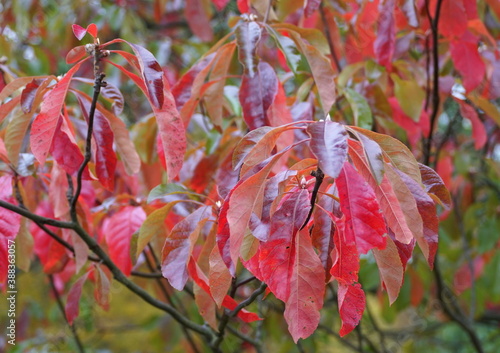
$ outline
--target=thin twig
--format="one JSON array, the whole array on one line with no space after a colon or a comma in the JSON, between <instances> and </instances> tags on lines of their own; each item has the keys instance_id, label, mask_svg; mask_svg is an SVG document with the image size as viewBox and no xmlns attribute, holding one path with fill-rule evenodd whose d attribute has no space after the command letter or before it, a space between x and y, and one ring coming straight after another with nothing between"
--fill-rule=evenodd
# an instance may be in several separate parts
<instances>
[{"instance_id":1,"label":"thin twig","mask_svg":"<svg viewBox=\"0 0 500 353\"><path fill-rule=\"evenodd\" d=\"M306 226L310 219L312 215L316 201L317 195L324 178L324 174L319 166L318 166L316 170L311 173L316 179L315 180L315 184L312 192L310 205L310 209L305 221L301 227L301 230Z\"/></svg>"},{"instance_id":2,"label":"thin twig","mask_svg":"<svg viewBox=\"0 0 500 353\"><path fill-rule=\"evenodd\" d=\"M80 353L85 353L85 350L78 335L76 328L74 323L70 324L66 316L64 306L61 298L57 289L55 285L54 280L52 275L48 275L50 284L56 300L58 306L64 319L71 331L76 344Z\"/></svg>"}]
</instances>

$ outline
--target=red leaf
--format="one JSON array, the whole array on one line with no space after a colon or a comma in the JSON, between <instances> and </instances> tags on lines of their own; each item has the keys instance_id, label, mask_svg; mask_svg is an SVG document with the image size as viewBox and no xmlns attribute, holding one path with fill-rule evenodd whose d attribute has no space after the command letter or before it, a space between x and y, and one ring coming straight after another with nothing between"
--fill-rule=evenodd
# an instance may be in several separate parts
<instances>
[{"instance_id":1,"label":"red leaf","mask_svg":"<svg viewBox=\"0 0 500 353\"><path fill-rule=\"evenodd\" d=\"M204 4L201 0L186 0L185 10L184 13L190 29L201 41L205 42L209 42L213 40L213 33L212 26L210 22L210 18L208 13L206 12Z\"/></svg>"},{"instance_id":2,"label":"red leaf","mask_svg":"<svg viewBox=\"0 0 500 353\"><path fill-rule=\"evenodd\" d=\"M142 77L144 81L148 91L149 100L154 108L161 109L164 104L164 77L163 70L154 57L148 50L138 45L129 43L137 57L141 70Z\"/></svg>"},{"instance_id":3,"label":"red leaf","mask_svg":"<svg viewBox=\"0 0 500 353\"><path fill-rule=\"evenodd\" d=\"M73 32L75 36L78 40L82 40L85 35L88 32L84 28L76 24L73 24L72 27Z\"/></svg>"},{"instance_id":4,"label":"red leaf","mask_svg":"<svg viewBox=\"0 0 500 353\"><path fill-rule=\"evenodd\" d=\"M347 157L347 133L344 127L340 124L329 120L308 124L307 131L311 138L309 145L312 152L316 157L318 161L318 164L324 173L334 178L336 178L339 174Z\"/></svg>"},{"instance_id":5,"label":"red leaf","mask_svg":"<svg viewBox=\"0 0 500 353\"><path fill-rule=\"evenodd\" d=\"M486 130L476 111L474 107L471 106L460 100L459 99L459 103L460 111L461 115L471 121L472 127L472 134L474 138L474 145L476 150L480 150L485 144L487 140L487 135Z\"/></svg>"},{"instance_id":6,"label":"red leaf","mask_svg":"<svg viewBox=\"0 0 500 353\"><path fill-rule=\"evenodd\" d=\"M64 268L69 258L65 247L48 235L40 228L36 224L32 223L30 230L34 240L34 251L43 266L43 271L48 274L51 274L59 272ZM53 218L54 215L48 203L44 201L38 204L35 213L44 217ZM61 237L61 230L50 226L46 226L52 231Z\"/></svg>"},{"instance_id":7,"label":"red leaf","mask_svg":"<svg viewBox=\"0 0 500 353\"><path fill-rule=\"evenodd\" d=\"M381 281L388 293L390 305L392 305L398 296L404 279L404 270L402 261L400 257L398 249L393 240L387 236L385 249L380 250L376 249L373 249L373 254L379 270Z\"/></svg>"},{"instance_id":8,"label":"red leaf","mask_svg":"<svg viewBox=\"0 0 500 353\"><path fill-rule=\"evenodd\" d=\"M426 190L435 201L439 203L445 208L449 210L452 206L451 196L443 181L439 175L431 168L420 163L419 166L422 178L422 182L426 189Z\"/></svg>"},{"instance_id":9,"label":"red leaf","mask_svg":"<svg viewBox=\"0 0 500 353\"><path fill-rule=\"evenodd\" d=\"M189 274L195 283L199 286L206 292L210 294L210 288L205 274L203 273L194 259L191 257L188 264L188 268ZM237 313L237 317L248 323L256 321L262 319L256 314L243 309ZM230 310L234 310L238 304L234 299L227 295L226 295L223 301L222 306Z\"/></svg>"},{"instance_id":10,"label":"red leaf","mask_svg":"<svg viewBox=\"0 0 500 353\"><path fill-rule=\"evenodd\" d=\"M92 23L88 25L86 29L86 32L90 34L92 37L97 38L98 34L98 30L96 25L93 23Z\"/></svg>"},{"instance_id":11,"label":"red leaf","mask_svg":"<svg viewBox=\"0 0 500 353\"><path fill-rule=\"evenodd\" d=\"M245 73L243 76L241 86L239 92L239 98L243 111L243 116L250 131L263 126L271 125L268 118L267 112L273 102L278 91L278 79L274 70L268 63L260 62L256 70L253 74Z\"/></svg>"},{"instance_id":12,"label":"red leaf","mask_svg":"<svg viewBox=\"0 0 500 353\"><path fill-rule=\"evenodd\" d=\"M15 249L15 245L14 241L20 228L21 216L2 207L0 209L0 289L7 279L9 264L14 264L14 262L9 254L13 255L8 251L11 249ZM14 204L14 200L12 196L12 177L9 175L4 175L0 177L0 199ZM16 288L12 288L8 285L8 290L13 290Z\"/></svg>"},{"instance_id":13,"label":"red leaf","mask_svg":"<svg viewBox=\"0 0 500 353\"><path fill-rule=\"evenodd\" d=\"M213 5L214 4L218 11L220 11L224 9L229 2L231 0L212 0Z\"/></svg>"},{"instance_id":14,"label":"red leaf","mask_svg":"<svg viewBox=\"0 0 500 353\"><path fill-rule=\"evenodd\" d=\"M187 266L193 250L194 246L203 227L210 217L212 212L211 206L204 206L199 208L174 226L172 230L166 239L162 252L162 275L167 278L171 286L180 291L183 289L188 279L188 271Z\"/></svg>"},{"instance_id":15,"label":"red leaf","mask_svg":"<svg viewBox=\"0 0 500 353\"><path fill-rule=\"evenodd\" d=\"M219 212L218 223L216 238L216 243L224 263L229 270L231 274L234 278L236 270L236 264L232 261L230 251L230 243L229 239L230 235L230 230L228 221L227 217L227 213L229 208L229 201L231 197L233 192L238 186L238 183L229 193L226 198Z\"/></svg>"},{"instance_id":16,"label":"red leaf","mask_svg":"<svg viewBox=\"0 0 500 353\"><path fill-rule=\"evenodd\" d=\"M428 262L429 266L433 269L434 259L438 245L438 237L439 223L436 208L433 200L420 185L411 178L398 170L398 174L404 182L412 194L417 204L418 211L422 218L423 222L423 230L422 237L416 237L419 246Z\"/></svg>"},{"instance_id":17,"label":"red leaf","mask_svg":"<svg viewBox=\"0 0 500 353\"><path fill-rule=\"evenodd\" d=\"M99 180L105 188L111 191L114 189L115 170L116 168L117 158L113 148L114 135L109 123L102 113L98 110L95 110L94 115L94 121L92 134L96 143L95 153L96 173ZM89 119L89 114L91 107L90 97L81 95L78 95L77 97L87 122Z\"/></svg>"},{"instance_id":18,"label":"red leaf","mask_svg":"<svg viewBox=\"0 0 500 353\"><path fill-rule=\"evenodd\" d=\"M174 96L176 105L179 112L192 95L192 90L193 84L195 80L199 75L203 71L211 64L215 56L215 53L211 53L213 54L208 55L200 60L187 71L177 82L172 88L172 95ZM205 82L206 74L208 74L208 69L201 81Z\"/></svg>"},{"instance_id":19,"label":"red leaf","mask_svg":"<svg viewBox=\"0 0 500 353\"><path fill-rule=\"evenodd\" d=\"M129 276L131 271L132 265L130 254L130 243L132 236L140 227L146 218L146 214L141 207L126 206L110 217L105 219L102 225L101 234L103 234L107 244L111 260L115 263L126 276Z\"/></svg>"},{"instance_id":20,"label":"red leaf","mask_svg":"<svg viewBox=\"0 0 500 353\"><path fill-rule=\"evenodd\" d=\"M76 62L84 58L87 54L86 50L85 45L81 45L83 46L78 46L71 49L66 56L66 62L67 64L71 64Z\"/></svg>"},{"instance_id":21,"label":"red leaf","mask_svg":"<svg viewBox=\"0 0 500 353\"><path fill-rule=\"evenodd\" d=\"M236 263L239 257L240 248L254 208L261 202L266 180L274 165L278 160L288 150L284 150L279 153L271 157L266 165L259 171L235 186L229 198L229 207L227 211L227 221L229 225L230 235L229 241L230 245L230 254L233 263ZM224 251L220 251L224 258ZM221 244L218 245L220 249Z\"/></svg>"},{"instance_id":22,"label":"red leaf","mask_svg":"<svg viewBox=\"0 0 500 353\"><path fill-rule=\"evenodd\" d=\"M481 83L485 74L485 65L478 51L478 46L476 42L470 42L463 40L451 42L451 57L456 69L461 75L463 84L467 92L471 91Z\"/></svg>"},{"instance_id":23,"label":"red leaf","mask_svg":"<svg viewBox=\"0 0 500 353\"><path fill-rule=\"evenodd\" d=\"M248 13L250 10L249 4L250 0L237 0L237 7L240 13L245 14L243 13Z\"/></svg>"},{"instance_id":24,"label":"red leaf","mask_svg":"<svg viewBox=\"0 0 500 353\"><path fill-rule=\"evenodd\" d=\"M34 79L29 83L27 84L21 95L21 107L24 113L28 113L31 112L32 106L36 97L39 92L38 90L43 82L46 81L43 79Z\"/></svg>"},{"instance_id":25,"label":"red leaf","mask_svg":"<svg viewBox=\"0 0 500 353\"><path fill-rule=\"evenodd\" d=\"M362 316L365 306L365 295L358 282L359 260L355 240L352 234L346 232L345 218L340 219L336 219L337 230L334 237L336 256L336 260L330 272L338 282L338 304L340 317L342 321L342 326L339 333L342 337L352 331L358 324ZM330 213L328 214L334 219L336 218Z\"/></svg>"},{"instance_id":26,"label":"red leaf","mask_svg":"<svg viewBox=\"0 0 500 353\"><path fill-rule=\"evenodd\" d=\"M30 140L32 153L41 165L44 164L48 153L51 147L58 122L71 79L79 68L82 62L80 62L71 68L67 73L54 87L46 96L41 105L41 110L39 115L34 119L31 130Z\"/></svg>"},{"instance_id":27,"label":"red leaf","mask_svg":"<svg viewBox=\"0 0 500 353\"><path fill-rule=\"evenodd\" d=\"M439 32L446 37L460 37L464 34L467 29L467 15L465 9L463 0L443 0L441 6L439 22Z\"/></svg>"},{"instance_id":28,"label":"red leaf","mask_svg":"<svg viewBox=\"0 0 500 353\"><path fill-rule=\"evenodd\" d=\"M232 281L232 277L220 254L219 250L216 245L212 250L209 257L209 265L210 263L209 276L210 292L215 302L219 308L221 307L223 300L229 289L231 285Z\"/></svg>"},{"instance_id":29,"label":"red leaf","mask_svg":"<svg viewBox=\"0 0 500 353\"><path fill-rule=\"evenodd\" d=\"M459 294L468 289L472 286L473 282L478 279L483 272L485 264L485 260L482 256L478 256L472 260L469 260L460 267L455 274L453 284L455 291Z\"/></svg>"},{"instance_id":30,"label":"red leaf","mask_svg":"<svg viewBox=\"0 0 500 353\"><path fill-rule=\"evenodd\" d=\"M238 57L240 62L244 68L244 77L248 76L250 79L254 77L257 72L257 67L259 63L259 60L256 54L257 45L261 37L261 28L255 21L241 21L235 31L236 39L238 47Z\"/></svg>"},{"instance_id":31,"label":"red leaf","mask_svg":"<svg viewBox=\"0 0 500 353\"><path fill-rule=\"evenodd\" d=\"M365 294L359 283L347 284L339 283L338 292L338 300L339 312L342 322L342 326L339 332L340 336L343 337L352 331L359 323L362 317L366 303Z\"/></svg>"},{"instance_id":32,"label":"red leaf","mask_svg":"<svg viewBox=\"0 0 500 353\"><path fill-rule=\"evenodd\" d=\"M57 162L68 174L73 175L77 172L84 159L84 157L80 149L76 144L73 137L66 124L64 118L60 117L53 137L52 145L50 150L52 155ZM86 167L85 179L89 179L88 169Z\"/></svg>"},{"instance_id":33,"label":"red leaf","mask_svg":"<svg viewBox=\"0 0 500 353\"><path fill-rule=\"evenodd\" d=\"M355 241L359 253L365 254L370 250L374 248L383 249L385 245L386 224L383 217L373 189L365 181L347 161L346 161L336 181L338 189L340 201L340 207L345 217L346 228L346 232L352 232L352 235L346 235L346 239L351 239Z\"/></svg>"},{"instance_id":34,"label":"red leaf","mask_svg":"<svg viewBox=\"0 0 500 353\"><path fill-rule=\"evenodd\" d=\"M73 323L74 319L78 317L79 313L79 304L83 286L88 277L89 273L90 272L86 272L86 273L73 283L68 293L67 300L65 307L65 313L67 320L70 325Z\"/></svg>"},{"instance_id":35,"label":"red leaf","mask_svg":"<svg viewBox=\"0 0 500 353\"><path fill-rule=\"evenodd\" d=\"M54 216L59 219L64 219L62 218L69 214L69 205L67 195L68 182L65 171L61 168L57 162L54 162L51 172L50 182L49 187L48 193L49 199L54 211Z\"/></svg>"},{"instance_id":36,"label":"red leaf","mask_svg":"<svg viewBox=\"0 0 500 353\"><path fill-rule=\"evenodd\" d=\"M308 338L316 329L320 320L320 311L323 306L323 299L325 291L325 272L319 258L312 245L308 230L304 229L296 234L294 257L290 282L290 294L286 302L284 316L289 330L296 344L299 338Z\"/></svg>"},{"instance_id":37,"label":"red leaf","mask_svg":"<svg viewBox=\"0 0 500 353\"><path fill-rule=\"evenodd\" d=\"M295 237L306 218L310 208L309 193L306 189L302 189L298 192L295 192L286 198L279 209L271 216L270 235L268 240L260 244L259 251L259 265L263 280L268 286L271 292L280 300L287 302L291 291L292 277L296 260L297 244ZM321 262L318 257L318 262L321 266Z\"/></svg>"},{"instance_id":38,"label":"red leaf","mask_svg":"<svg viewBox=\"0 0 500 353\"><path fill-rule=\"evenodd\" d=\"M378 20L378 25L377 36L374 45L374 49L378 63L383 66L388 67L390 66L394 52L395 46L395 38L396 34L394 14L395 4L395 0L386 0L381 5L380 12L380 16Z\"/></svg>"},{"instance_id":39,"label":"red leaf","mask_svg":"<svg viewBox=\"0 0 500 353\"><path fill-rule=\"evenodd\" d=\"M404 213L392 185L386 175L379 186L371 174L362 150L360 144L353 140L349 140L349 154L358 171L373 189L379 203L388 226L395 232L397 239L407 244L413 239L413 235L409 227Z\"/></svg>"},{"instance_id":40,"label":"red leaf","mask_svg":"<svg viewBox=\"0 0 500 353\"><path fill-rule=\"evenodd\" d=\"M97 303L106 311L109 309L110 293L110 282L108 278L103 270L99 264L96 264L94 272L96 285L94 291L94 297Z\"/></svg>"}]
</instances>

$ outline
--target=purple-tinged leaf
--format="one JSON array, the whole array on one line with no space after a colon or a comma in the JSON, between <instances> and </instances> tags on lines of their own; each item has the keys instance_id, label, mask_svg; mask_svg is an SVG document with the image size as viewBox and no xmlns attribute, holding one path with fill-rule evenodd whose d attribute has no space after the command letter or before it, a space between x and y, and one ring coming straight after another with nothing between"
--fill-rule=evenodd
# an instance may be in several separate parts
<instances>
[{"instance_id":1,"label":"purple-tinged leaf","mask_svg":"<svg viewBox=\"0 0 500 353\"><path fill-rule=\"evenodd\" d=\"M419 163L420 173L421 171L422 182L426 189L427 193L437 202L443 206L447 210L451 209L452 205L451 197L449 192L440 176L431 168L425 165Z\"/></svg>"},{"instance_id":2,"label":"purple-tinged leaf","mask_svg":"<svg viewBox=\"0 0 500 353\"><path fill-rule=\"evenodd\" d=\"M261 28L257 22L253 21L241 21L235 31L236 39L238 47L238 57L240 62L244 68L244 75L251 79L256 75L259 62L259 60L256 54L257 45L261 37Z\"/></svg>"},{"instance_id":3,"label":"purple-tinged leaf","mask_svg":"<svg viewBox=\"0 0 500 353\"><path fill-rule=\"evenodd\" d=\"M380 65L387 67L391 66L392 58L394 53L395 45L396 30L394 14L395 4L395 0L385 0L380 7L380 15L377 22L378 24L377 36L374 45L374 49L377 60Z\"/></svg>"},{"instance_id":4,"label":"purple-tinged leaf","mask_svg":"<svg viewBox=\"0 0 500 353\"><path fill-rule=\"evenodd\" d=\"M190 258L196 241L203 227L212 215L212 211L211 206L203 206L175 225L170 233L167 237L162 252L162 264L161 269L163 277L167 278L171 286L180 291L184 288L188 278L188 263Z\"/></svg>"},{"instance_id":5,"label":"purple-tinged leaf","mask_svg":"<svg viewBox=\"0 0 500 353\"><path fill-rule=\"evenodd\" d=\"M315 155L318 161L318 164L324 173L336 179L342 168L347 157L347 133L344 127L341 124L327 120L308 124L307 131L311 138L309 145L313 154Z\"/></svg>"}]
</instances>

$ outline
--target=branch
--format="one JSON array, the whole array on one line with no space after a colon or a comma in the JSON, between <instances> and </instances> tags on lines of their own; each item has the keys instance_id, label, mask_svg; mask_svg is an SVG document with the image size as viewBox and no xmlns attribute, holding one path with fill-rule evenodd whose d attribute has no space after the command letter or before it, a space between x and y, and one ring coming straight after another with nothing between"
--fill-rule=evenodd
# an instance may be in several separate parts
<instances>
[{"instance_id":1,"label":"branch","mask_svg":"<svg viewBox=\"0 0 500 353\"><path fill-rule=\"evenodd\" d=\"M56 299L57 304L60 310L65 321L69 327L71 331L76 344L80 353L85 353L85 350L82 344L75 327L74 323L70 324L66 316L64 306L63 304L60 296L55 285L54 280L52 275L48 275L51 287L53 292Z\"/></svg>"},{"instance_id":2,"label":"branch","mask_svg":"<svg viewBox=\"0 0 500 353\"><path fill-rule=\"evenodd\" d=\"M247 299L243 301L236 307L231 311L225 310L223 316L221 317L218 329L218 334L214 339L211 344L212 349L216 352L220 351L219 347L224 337L225 330L229 322L229 319L235 317L241 310L255 301L259 295L263 293L267 287L266 283L261 283L260 287L251 294ZM236 286L233 284L233 288Z\"/></svg>"},{"instance_id":3,"label":"branch","mask_svg":"<svg viewBox=\"0 0 500 353\"><path fill-rule=\"evenodd\" d=\"M315 176L316 180L315 179L315 184L312 192L311 201L311 207L305 221L300 229L301 230L306 226L310 219L312 215L316 201L317 195L324 178L324 174L319 166L318 166L316 170L316 171L311 172L311 175Z\"/></svg>"},{"instance_id":4,"label":"branch","mask_svg":"<svg viewBox=\"0 0 500 353\"><path fill-rule=\"evenodd\" d=\"M438 28L439 24L439 18L442 4L442 0L437 0L435 16L433 19L431 15L429 7L429 0L425 0L426 11L431 27L431 31L433 43L432 42L433 62L433 79L432 102L432 111L430 121L430 128L429 135L425 142L423 154L424 156L424 164L428 165L430 161L431 155L432 141L440 104L439 87L439 61L438 42L439 32Z\"/></svg>"}]
</instances>

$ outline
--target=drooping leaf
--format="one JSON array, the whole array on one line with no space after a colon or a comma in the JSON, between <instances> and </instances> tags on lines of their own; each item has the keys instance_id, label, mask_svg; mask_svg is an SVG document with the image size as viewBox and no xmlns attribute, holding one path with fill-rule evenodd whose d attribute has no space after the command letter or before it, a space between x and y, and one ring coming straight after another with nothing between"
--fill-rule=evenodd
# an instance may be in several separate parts
<instances>
[{"instance_id":1,"label":"drooping leaf","mask_svg":"<svg viewBox=\"0 0 500 353\"><path fill-rule=\"evenodd\" d=\"M298 33L293 31L289 31L298 48L305 57L306 58L317 86L321 104L324 113L327 114L335 101L336 97L336 92L334 78L335 74L330 62L326 56L320 52L318 48L312 45L305 43Z\"/></svg>"},{"instance_id":2,"label":"drooping leaf","mask_svg":"<svg viewBox=\"0 0 500 353\"><path fill-rule=\"evenodd\" d=\"M347 160L335 182L338 188L341 210L345 217L346 233L354 233L345 238L355 240L357 247L359 253L365 254L370 250L374 248L381 249L385 248L385 243L386 225L373 189L367 183L356 171Z\"/></svg>"},{"instance_id":3,"label":"drooping leaf","mask_svg":"<svg viewBox=\"0 0 500 353\"><path fill-rule=\"evenodd\" d=\"M278 79L274 70L267 62L260 62L251 76L246 73L243 76L241 86L239 92L239 98L243 111L243 116L250 131L263 126L271 125L268 119L267 112L273 101L278 91Z\"/></svg>"},{"instance_id":4,"label":"drooping leaf","mask_svg":"<svg viewBox=\"0 0 500 353\"><path fill-rule=\"evenodd\" d=\"M187 267L195 243L204 225L208 220L212 213L211 206L203 206L198 209L176 224L166 239L162 252L162 263L161 270L164 277L168 279L170 285L179 291L183 289L188 279L188 271Z\"/></svg>"},{"instance_id":5,"label":"drooping leaf","mask_svg":"<svg viewBox=\"0 0 500 353\"><path fill-rule=\"evenodd\" d=\"M210 286L210 292L216 304L220 308L225 297L231 285L232 277L220 254L219 250L216 245L212 250L209 257L209 265L210 263L209 273L208 277Z\"/></svg>"},{"instance_id":6,"label":"drooping leaf","mask_svg":"<svg viewBox=\"0 0 500 353\"><path fill-rule=\"evenodd\" d=\"M421 174L422 182L430 196L437 202L442 205L446 209L450 209L452 206L452 202L449 190L446 187L443 181L439 175L431 168L425 165L419 163L419 166Z\"/></svg>"},{"instance_id":7,"label":"drooping leaf","mask_svg":"<svg viewBox=\"0 0 500 353\"><path fill-rule=\"evenodd\" d=\"M382 181L379 186L370 173L369 167L363 154L360 144L353 140L349 140L349 154L358 171L373 189L389 228L393 230L397 239L403 243L408 244L413 238L413 234L409 227L406 217L396 193L397 191L393 187L387 176L387 170ZM409 199L411 195L402 191L400 195L401 200L408 202L409 206L413 206L411 200L415 203L414 198ZM408 217L412 216L416 217L414 212L417 210L412 209ZM419 219L410 218L417 224ZM420 218L420 227L422 227L422 221ZM402 186L398 184L396 187Z\"/></svg>"},{"instance_id":8,"label":"drooping leaf","mask_svg":"<svg viewBox=\"0 0 500 353\"><path fill-rule=\"evenodd\" d=\"M32 153L41 165L44 164L48 153L51 147L57 125L72 76L76 73L82 63L79 62L69 70L66 74L53 88L46 96L41 105L41 110L39 115L34 119L31 130L30 140Z\"/></svg>"},{"instance_id":9,"label":"drooping leaf","mask_svg":"<svg viewBox=\"0 0 500 353\"><path fill-rule=\"evenodd\" d=\"M342 337L351 332L359 323L363 314L366 303L365 293L362 289L360 284L358 283L349 284L339 283L338 294L338 300L339 312L342 322L342 326L338 334Z\"/></svg>"},{"instance_id":10,"label":"drooping leaf","mask_svg":"<svg viewBox=\"0 0 500 353\"><path fill-rule=\"evenodd\" d=\"M395 4L395 0L385 0L380 6L380 16L377 22L378 23L377 36L374 45L374 49L378 63L383 66L390 67L395 48L395 42L396 32L394 14Z\"/></svg>"},{"instance_id":11,"label":"drooping leaf","mask_svg":"<svg viewBox=\"0 0 500 353\"><path fill-rule=\"evenodd\" d=\"M97 303L106 311L109 309L110 293L110 282L108 278L103 270L99 264L96 264L94 272L96 283L94 291L94 297Z\"/></svg>"},{"instance_id":12,"label":"drooping leaf","mask_svg":"<svg viewBox=\"0 0 500 353\"><path fill-rule=\"evenodd\" d=\"M93 127L92 134L96 142L95 155L96 173L99 180L106 189L112 191L114 186L115 172L117 160L116 155L113 149L113 144L114 136L109 123L102 113L98 110L95 110L94 115ZM78 95L78 100L83 113L88 122L91 106L91 102Z\"/></svg>"},{"instance_id":13,"label":"drooping leaf","mask_svg":"<svg viewBox=\"0 0 500 353\"><path fill-rule=\"evenodd\" d=\"M399 171L398 174L411 192L416 202L418 211L423 221L423 230L422 237L418 236L421 234L413 232L417 236L416 240L419 246L428 262L429 266L433 268L435 254L436 254L438 243L438 237L439 223L436 208L433 200L426 192L423 188L407 175Z\"/></svg>"},{"instance_id":14,"label":"drooping leaf","mask_svg":"<svg viewBox=\"0 0 500 353\"><path fill-rule=\"evenodd\" d=\"M274 165L283 155L288 150L284 150L269 158L267 164L259 171L236 185L229 197L229 205L227 211L227 220L230 235L229 240L230 256L233 263L237 263L241 246L250 218L255 207L260 207L259 202L262 202L262 196L265 186L265 182ZM224 250L221 250L221 254L224 256Z\"/></svg>"},{"instance_id":15,"label":"drooping leaf","mask_svg":"<svg viewBox=\"0 0 500 353\"><path fill-rule=\"evenodd\" d=\"M206 69L213 61L215 57L215 53L213 53L204 57L191 67L177 82L172 88L172 93L175 99L176 105L179 110L181 110L185 103L188 101L192 94L192 89L193 83L200 73ZM201 80L203 82L205 81L206 73Z\"/></svg>"},{"instance_id":16,"label":"drooping leaf","mask_svg":"<svg viewBox=\"0 0 500 353\"><path fill-rule=\"evenodd\" d=\"M126 206L110 217L105 219L102 226L101 231L105 239L108 246L109 254L111 259L120 269L126 276L130 275L132 265L130 255L130 243L133 233L139 230L146 217L144 210L140 207Z\"/></svg>"},{"instance_id":17,"label":"drooping leaf","mask_svg":"<svg viewBox=\"0 0 500 353\"><path fill-rule=\"evenodd\" d=\"M78 317L79 313L79 304L82 292L83 285L87 279L89 272L84 273L78 280L74 282L68 293L67 301L65 307L65 312L66 318L69 324L73 324L74 319Z\"/></svg>"},{"instance_id":18,"label":"drooping leaf","mask_svg":"<svg viewBox=\"0 0 500 353\"><path fill-rule=\"evenodd\" d=\"M81 151L70 132L65 120L61 116L57 123L52 140L52 144L50 151L56 161L68 174L73 175L78 171L84 159L84 157ZM85 179L89 179L88 168L87 166L83 175Z\"/></svg>"},{"instance_id":19,"label":"drooping leaf","mask_svg":"<svg viewBox=\"0 0 500 353\"><path fill-rule=\"evenodd\" d=\"M15 248L15 240L20 228L21 217L18 214L6 209L2 207L0 210L0 263L1 267L0 272L0 285L4 284L7 278L8 270L11 258L9 258L9 249ZM14 201L12 195L12 177L8 175L4 175L0 177L0 199L11 203ZM14 290L14 288L9 288L9 290Z\"/></svg>"},{"instance_id":20,"label":"drooping leaf","mask_svg":"<svg viewBox=\"0 0 500 353\"><path fill-rule=\"evenodd\" d=\"M366 136L377 143L382 149L386 158L396 167L411 177L420 184L421 182L420 169L414 156L410 150L400 141L388 135L376 133L371 131L352 126L351 128ZM370 146L366 146L367 149Z\"/></svg>"},{"instance_id":21,"label":"drooping leaf","mask_svg":"<svg viewBox=\"0 0 500 353\"><path fill-rule=\"evenodd\" d=\"M305 10L304 8L304 13L306 17L310 17L319 7L321 2L320 0L307 0L306 3Z\"/></svg>"},{"instance_id":22,"label":"drooping leaf","mask_svg":"<svg viewBox=\"0 0 500 353\"><path fill-rule=\"evenodd\" d=\"M256 54L257 46L261 37L261 27L254 21L241 21L235 31L237 46L238 44L238 57L240 62L244 68L244 76L248 76L251 80L257 72L257 67L259 63L259 60Z\"/></svg>"},{"instance_id":23,"label":"drooping leaf","mask_svg":"<svg viewBox=\"0 0 500 353\"><path fill-rule=\"evenodd\" d=\"M318 160L318 164L322 171L331 177L336 178L340 172L347 157L347 133L344 127L340 124L332 121L328 119L328 120L313 123L309 124L306 130L311 137L309 144L312 152Z\"/></svg>"},{"instance_id":24,"label":"drooping leaf","mask_svg":"<svg viewBox=\"0 0 500 353\"><path fill-rule=\"evenodd\" d=\"M330 213L328 213L335 221L337 227L334 237L336 260L331 270L331 274L338 282L338 305L340 317L342 321L342 326L339 333L342 337L352 331L358 324L362 316L365 306L365 295L358 282L359 260L356 244L353 234L346 233L346 226L344 218L337 219Z\"/></svg>"},{"instance_id":25,"label":"drooping leaf","mask_svg":"<svg viewBox=\"0 0 500 353\"><path fill-rule=\"evenodd\" d=\"M385 171L385 164L383 159L383 155L381 147L374 141L366 136L357 132L356 130L350 129L350 127L346 127L349 131L357 137L361 145L367 161L370 167L373 176L376 180L379 185L383 178Z\"/></svg>"},{"instance_id":26,"label":"drooping leaf","mask_svg":"<svg viewBox=\"0 0 500 353\"><path fill-rule=\"evenodd\" d=\"M197 285L201 287L204 291L210 294L210 288L205 274L203 273L194 259L191 257L188 264L188 270L190 276ZM262 319L256 314L243 309L237 313L237 317L247 323L256 321ZM230 310L234 310L238 304L233 298L228 295L226 295L223 301L222 306Z\"/></svg>"},{"instance_id":27,"label":"drooping leaf","mask_svg":"<svg viewBox=\"0 0 500 353\"><path fill-rule=\"evenodd\" d=\"M31 112L33 104L38 93L38 92L42 85L46 80L42 79L34 79L29 83L28 83L24 89L21 94L21 106L24 113L28 113Z\"/></svg>"},{"instance_id":28,"label":"drooping leaf","mask_svg":"<svg viewBox=\"0 0 500 353\"><path fill-rule=\"evenodd\" d=\"M380 275L381 280L388 294L390 304L392 305L398 297L404 278L404 269L396 246L390 237L386 237L386 247L383 249L373 249L373 253Z\"/></svg>"},{"instance_id":29,"label":"drooping leaf","mask_svg":"<svg viewBox=\"0 0 500 353\"><path fill-rule=\"evenodd\" d=\"M307 190L301 189L300 191L292 193L289 197L285 199L279 209L278 208L271 218L270 231L269 239L261 243L259 249L259 265L263 280L268 286L271 292L279 299L285 302L288 300L292 289L293 274L295 270L296 252L305 251L297 248L298 245L296 235L303 224L306 218L310 208L309 194ZM322 262L317 258L320 266ZM312 243L310 246L312 252Z\"/></svg>"},{"instance_id":30,"label":"drooping leaf","mask_svg":"<svg viewBox=\"0 0 500 353\"><path fill-rule=\"evenodd\" d=\"M467 92L469 92L476 88L482 81L486 71L486 67L478 51L478 43L464 40L459 41L453 41L451 44L451 57L456 68L462 77L462 82Z\"/></svg>"},{"instance_id":31,"label":"drooping leaf","mask_svg":"<svg viewBox=\"0 0 500 353\"><path fill-rule=\"evenodd\" d=\"M459 101L460 111L461 115L468 119L472 125L472 133L474 140L474 145L476 150L480 150L484 146L487 141L487 135L486 130L475 109L471 106L462 101Z\"/></svg>"},{"instance_id":32,"label":"drooping leaf","mask_svg":"<svg viewBox=\"0 0 500 353\"><path fill-rule=\"evenodd\" d=\"M208 113L211 119L214 124L220 126L222 123L223 104L225 99L224 96L224 87L226 82L226 78L232 59L236 45L233 41L225 45L218 50L216 58L215 58L212 70L210 74L210 80L216 82L208 88L205 93L205 102Z\"/></svg>"},{"instance_id":33,"label":"drooping leaf","mask_svg":"<svg viewBox=\"0 0 500 353\"><path fill-rule=\"evenodd\" d=\"M193 285L193 291L195 302L198 308L198 310L203 319L215 330L218 328L216 316L216 306L212 297L195 282Z\"/></svg>"},{"instance_id":34,"label":"drooping leaf","mask_svg":"<svg viewBox=\"0 0 500 353\"><path fill-rule=\"evenodd\" d=\"M287 323L289 331L296 343L300 338L308 338L316 329L320 320L320 311L323 306L323 299L325 291L325 272L320 260L312 245L308 230L304 229L296 233L295 247L292 271L290 278L290 293L286 301L284 316Z\"/></svg>"}]
</instances>

